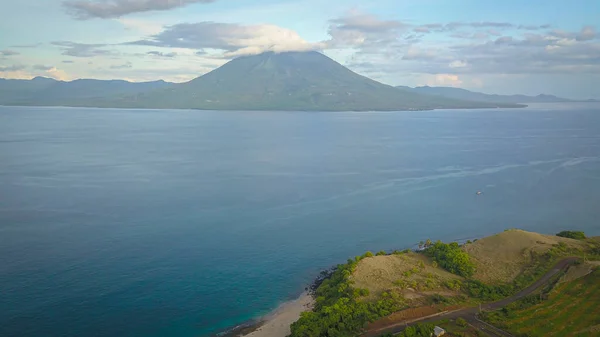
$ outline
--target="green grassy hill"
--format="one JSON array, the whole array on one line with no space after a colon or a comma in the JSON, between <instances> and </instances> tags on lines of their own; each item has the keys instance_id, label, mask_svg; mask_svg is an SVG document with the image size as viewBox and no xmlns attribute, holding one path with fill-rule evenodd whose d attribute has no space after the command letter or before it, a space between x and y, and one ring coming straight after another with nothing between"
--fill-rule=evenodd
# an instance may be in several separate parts
<instances>
[{"instance_id":1,"label":"green grassy hill","mask_svg":"<svg viewBox=\"0 0 600 337\"><path fill-rule=\"evenodd\" d=\"M600 268L581 278L568 282L558 284L547 296L542 296L545 300L540 300L534 296L528 300L517 302L499 311L488 313L484 316L487 321L519 336L528 336L532 337L543 336L600 336Z\"/></svg>"},{"instance_id":2,"label":"green grassy hill","mask_svg":"<svg viewBox=\"0 0 600 337\"><path fill-rule=\"evenodd\" d=\"M0 105L48 105L125 108L232 110L343 111L384 111L470 108L523 107L516 104L465 101L438 96L430 96L399 89L378 82L355 73L319 52L296 52L270 53L237 58L206 74L186 83L173 84L160 81L141 83L121 81L78 80L70 82L55 81L50 79L37 78L30 81L16 80L0 80Z\"/></svg>"},{"instance_id":3,"label":"green grassy hill","mask_svg":"<svg viewBox=\"0 0 600 337\"><path fill-rule=\"evenodd\" d=\"M287 52L285 53L266 53L252 56L240 57L205 75L186 83L175 85L164 90L156 91L119 100L118 105L137 107L168 107L223 110L286 110L339 111L358 110L362 111L377 110L416 110L442 108L469 108L518 107L512 104L478 103L410 93L375 81L355 73L319 52Z\"/></svg>"}]
</instances>

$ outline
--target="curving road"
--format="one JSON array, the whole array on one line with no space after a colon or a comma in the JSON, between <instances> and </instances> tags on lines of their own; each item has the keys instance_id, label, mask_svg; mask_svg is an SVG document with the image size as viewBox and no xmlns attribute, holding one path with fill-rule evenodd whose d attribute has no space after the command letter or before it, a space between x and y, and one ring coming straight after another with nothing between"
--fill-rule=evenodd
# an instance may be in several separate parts
<instances>
[{"instance_id":1,"label":"curving road","mask_svg":"<svg viewBox=\"0 0 600 337\"><path fill-rule=\"evenodd\" d=\"M494 327L476 318L476 314L480 311L479 307L472 307L458 310L437 315L434 317L424 317L424 318L396 324L373 331L368 332L363 336L377 336L382 334L391 333L395 334L402 331L407 327L419 323L430 323L445 319L455 319L461 317L465 319L472 326L487 333L492 336L511 337L512 335L504 331ZM494 310L499 309L509 304L529 295L542 286L547 284L551 279L561 271L565 270L579 258L575 257L569 257L558 262L554 267L538 280L529 286L515 294L502 300L496 302L481 304L481 310Z\"/></svg>"}]
</instances>

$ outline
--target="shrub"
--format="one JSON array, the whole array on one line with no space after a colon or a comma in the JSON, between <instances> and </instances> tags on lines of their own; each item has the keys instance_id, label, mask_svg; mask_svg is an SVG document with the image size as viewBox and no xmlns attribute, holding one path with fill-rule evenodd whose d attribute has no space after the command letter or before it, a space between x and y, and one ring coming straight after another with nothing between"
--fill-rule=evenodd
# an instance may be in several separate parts
<instances>
[{"instance_id":1,"label":"shrub","mask_svg":"<svg viewBox=\"0 0 600 337\"><path fill-rule=\"evenodd\" d=\"M435 259L436 262L445 269L451 272L464 277L469 277L473 275L475 271L475 266L467 253L461 250L459 245L455 242L447 244L438 241L424 250L425 254Z\"/></svg>"},{"instance_id":2,"label":"shrub","mask_svg":"<svg viewBox=\"0 0 600 337\"><path fill-rule=\"evenodd\" d=\"M383 251L378 251L380 252L376 253L376 256L384 256L388 254L386 252L382 250Z\"/></svg>"},{"instance_id":3,"label":"shrub","mask_svg":"<svg viewBox=\"0 0 600 337\"><path fill-rule=\"evenodd\" d=\"M388 315L404 308L404 303L402 298L394 292L382 294L382 299L374 302L359 301L359 297L368 295L367 289L353 289L349 277L356 267L361 258L369 257L368 252L362 257L348 260L346 264L338 265L334 272L318 286L314 294L316 298L314 310L302 313L300 319L291 325L291 337L351 336L357 335L367 323Z\"/></svg>"},{"instance_id":4,"label":"shrub","mask_svg":"<svg viewBox=\"0 0 600 337\"><path fill-rule=\"evenodd\" d=\"M562 237L580 240L586 239L584 232L580 231L562 231L556 234L556 235L560 237Z\"/></svg>"},{"instance_id":5,"label":"shrub","mask_svg":"<svg viewBox=\"0 0 600 337\"><path fill-rule=\"evenodd\" d=\"M430 337L433 332L434 328L434 324L423 324L419 323L415 325L407 327L403 332L395 336L402 337Z\"/></svg>"},{"instance_id":6,"label":"shrub","mask_svg":"<svg viewBox=\"0 0 600 337\"><path fill-rule=\"evenodd\" d=\"M456 319L456 324L461 327L467 327L467 321L463 318L460 317Z\"/></svg>"},{"instance_id":7,"label":"shrub","mask_svg":"<svg viewBox=\"0 0 600 337\"><path fill-rule=\"evenodd\" d=\"M372 252L368 251L362 256L366 258L367 257L373 257L374 255Z\"/></svg>"}]
</instances>

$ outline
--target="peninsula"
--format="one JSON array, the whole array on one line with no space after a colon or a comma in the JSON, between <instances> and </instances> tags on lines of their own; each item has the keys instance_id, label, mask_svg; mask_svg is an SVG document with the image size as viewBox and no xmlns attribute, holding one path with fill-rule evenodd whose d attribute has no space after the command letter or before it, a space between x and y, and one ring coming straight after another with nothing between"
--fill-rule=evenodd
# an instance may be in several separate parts
<instances>
[{"instance_id":1,"label":"peninsula","mask_svg":"<svg viewBox=\"0 0 600 337\"><path fill-rule=\"evenodd\" d=\"M534 306L542 308L557 301L562 292L582 284L596 284L577 293L569 295L572 301L600 302L598 298L591 299L583 295L599 287L600 238L586 238L582 232L565 231L552 236L517 230L509 230L465 244L422 241L417 251L367 252L333 268L316 281L312 288L314 304L302 297L304 312L300 314L296 305L295 315L299 319L288 328L273 329L273 325L284 322L274 315L275 322L263 322L263 327L248 336L257 337L268 336L283 337L290 333L291 337L354 336L429 336L435 325L444 325L451 336L503 336L507 330L516 334L525 327L511 321L508 309L530 315L525 309ZM566 334L578 329L584 331L595 328L596 312L580 312L579 324L559 327Z\"/></svg>"}]
</instances>

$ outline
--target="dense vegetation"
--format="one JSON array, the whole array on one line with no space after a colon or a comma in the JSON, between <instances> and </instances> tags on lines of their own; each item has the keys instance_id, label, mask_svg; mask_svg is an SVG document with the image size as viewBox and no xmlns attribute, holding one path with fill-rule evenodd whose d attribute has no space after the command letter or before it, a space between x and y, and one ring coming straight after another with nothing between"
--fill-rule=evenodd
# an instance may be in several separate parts
<instances>
[{"instance_id":1,"label":"dense vegetation","mask_svg":"<svg viewBox=\"0 0 600 337\"><path fill-rule=\"evenodd\" d=\"M386 334L379 337L394 337L392 336L401 337L431 337L434 330L434 325L426 323L423 324L419 323L415 325L407 327L404 331L400 333L395 335L390 333L391 334Z\"/></svg>"},{"instance_id":2,"label":"dense vegetation","mask_svg":"<svg viewBox=\"0 0 600 337\"><path fill-rule=\"evenodd\" d=\"M358 301L359 297L368 295L368 290L352 288L349 278L361 259L373 256L369 251L365 255L348 260L346 264L339 265L329 278L322 283L315 291L316 303L313 311L302 313L301 318L291 325L291 337L313 337L324 336L331 337L352 336L361 331L367 323L388 315L405 307L404 299L395 292L383 293L381 300L372 302Z\"/></svg>"},{"instance_id":3,"label":"dense vegetation","mask_svg":"<svg viewBox=\"0 0 600 337\"><path fill-rule=\"evenodd\" d=\"M562 231L556 234L556 235L560 237L570 238L573 239L582 240L586 239L584 232L580 231Z\"/></svg>"},{"instance_id":4,"label":"dense vegetation","mask_svg":"<svg viewBox=\"0 0 600 337\"><path fill-rule=\"evenodd\" d=\"M434 244L428 245L424 252L428 256L434 259L437 264L450 272L465 277L471 277L475 271L475 266L467 253L460 249L460 246L455 242L448 244L438 241L434 243Z\"/></svg>"}]
</instances>

